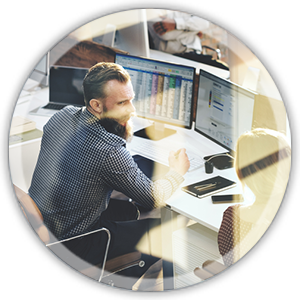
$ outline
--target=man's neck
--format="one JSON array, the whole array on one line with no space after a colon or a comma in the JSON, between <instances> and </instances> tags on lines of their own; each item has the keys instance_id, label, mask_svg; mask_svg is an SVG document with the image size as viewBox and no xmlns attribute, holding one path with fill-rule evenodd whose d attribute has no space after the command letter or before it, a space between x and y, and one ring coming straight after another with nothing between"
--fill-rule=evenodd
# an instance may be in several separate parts
<instances>
[{"instance_id":1,"label":"man's neck","mask_svg":"<svg viewBox=\"0 0 300 300\"><path fill-rule=\"evenodd\" d=\"M100 114L95 111L92 107L89 106L85 108L92 114L99 119L101 118Z\"/></svg>"}]
</instances>

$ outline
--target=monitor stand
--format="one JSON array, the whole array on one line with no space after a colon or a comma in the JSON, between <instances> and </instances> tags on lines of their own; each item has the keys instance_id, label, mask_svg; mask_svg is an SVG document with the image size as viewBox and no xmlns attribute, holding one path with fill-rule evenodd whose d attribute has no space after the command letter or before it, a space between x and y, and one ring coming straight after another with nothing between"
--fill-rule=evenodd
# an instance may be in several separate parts
<instances>
[{"instance_id":1,"label":"monitor stand","mask_svg":"<svg viewBox=\"0 0 300 300\"><path fill-rule=\"evenodd\" d=\"M139 130L134 133L134 136L140 137L153 140L155 141L160 140L171 135L176 133L176 130L170 129L165 127L164 124L158 122L154 122L153 125L150 126L143 129Z\"/></svg>"},{"instance_id":2,"label":"monitor stand","mask_svg":"<svg viewBox=\"0 0 300 300\"><path fill-rule=\"evenodd\" d=\"M213 163L214 167L220 170L231 168L232 168L234 163L234 159L232 157L231 153L227 152L223 153L222 153L206 156L203 159L206 161L210 161Z\"/></svg>"}]
</instances>

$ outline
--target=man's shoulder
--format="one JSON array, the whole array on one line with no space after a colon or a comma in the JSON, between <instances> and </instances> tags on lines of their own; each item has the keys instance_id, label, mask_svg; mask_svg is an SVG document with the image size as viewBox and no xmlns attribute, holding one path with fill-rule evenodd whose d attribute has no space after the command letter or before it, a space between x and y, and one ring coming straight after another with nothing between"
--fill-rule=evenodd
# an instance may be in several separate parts
<instances>
[{"instance_id":1,"label":"man's shoulder","mask_svg":"<svg viewBox=\"0 0 300 300\"><path fill-rule=\"evenodd\" d=\"M69 105L67 106L66 106L62 109L61 109L59 113L61 113L63 115L72 115L81 114L85 109L85 107L80 107Z\"/></svg>"},{"instance_id":2,"label":"man's shoulder","mask_svg":"<svg viewBox=\"0 0 300 300\"><path fill-rule=\"evenodd\" d=\"M108 148L119 148L125 145L126 143L123 139L114 134L107 132L101 125L97 118L90 113L88 111L85 107L66 106L61 110L51 117L49 121L50 128L58 126L64 128L64 131L73 132L78 136L82 134L86 140L90 140L93 144L97 144L101 147L104 143Z\"/></svg>"},{"instance_id":3,"label":"man's shoulder","mask_svg":"<svg viewBox=\"0 0 300 300\"><path fill-rule=\"evenodd\" d=\"M74 115L78 114L79 111L80 113L81 108L79 107L77 107L69 105L67 106L66 106L54 114L49 120L50 121L57 120L65 118L72 117Z\"/></svg>"}]
</instances>

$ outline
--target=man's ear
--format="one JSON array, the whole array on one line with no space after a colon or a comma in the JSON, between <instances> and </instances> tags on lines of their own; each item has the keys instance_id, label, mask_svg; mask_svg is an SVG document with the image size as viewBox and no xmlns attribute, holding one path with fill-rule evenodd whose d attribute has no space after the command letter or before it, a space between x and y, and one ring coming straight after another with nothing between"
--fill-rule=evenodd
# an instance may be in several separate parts
<instances>
[{"instance_id":1,"label":"man's ear","mask_svg":"<svg viewBox=\"0 0 300 300\"><path fill-rule=\"evenodd\" d=\"M91 107L96 113L101 114L103 111L103 104L101 100L93 99L91 99L89 103Z\"/></svg>"}]
</instances>

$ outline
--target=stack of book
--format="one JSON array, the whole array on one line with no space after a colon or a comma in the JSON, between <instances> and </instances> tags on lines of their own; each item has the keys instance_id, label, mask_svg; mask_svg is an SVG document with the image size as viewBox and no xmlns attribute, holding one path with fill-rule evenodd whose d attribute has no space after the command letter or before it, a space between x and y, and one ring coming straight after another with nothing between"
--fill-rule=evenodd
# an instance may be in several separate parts
<instances>
[{"instance_id":1,"label":"stack of book","mask_svg":"<svg viewBox=\"0 0 300 300\"><path fill-rule=\"evenodd\" d=\"M9 145L12 145L20 143L37 139L42 137L43 133L42 131L36 128L36 123L24 117L19 116L15 116L14 118L13 116L10 132L9 141Z\"/></svg>"},{"instance_id":2,"label":"stack of book","mask_svg":"<svg viewBox=\"0 0 300 300\"><path fill-rule=\"evenodd\" d=\"M36 128L36 124L35 122L23 117L19 116L15 116L12 120L10 132L10 136L21 134L35 129Z\"/></svg>"}]
</instances>

